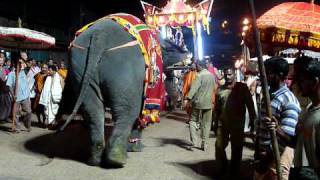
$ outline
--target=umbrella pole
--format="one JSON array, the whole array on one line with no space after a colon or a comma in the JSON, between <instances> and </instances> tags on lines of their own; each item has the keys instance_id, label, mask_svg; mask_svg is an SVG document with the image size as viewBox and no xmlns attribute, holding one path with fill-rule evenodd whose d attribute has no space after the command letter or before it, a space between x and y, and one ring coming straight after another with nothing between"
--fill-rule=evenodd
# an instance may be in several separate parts
<instances>
[{"instance_id":1,"label":"umbrella pole","mask_svg":"<svg viewBox=\"0 0 320 180\"><path fill-rule=\"evenodd\" d=\"M12 118L12 131L15 132L16 130L16 116L17 106L16 99L18 91L19 81L20 65L19 58L17 61L15 76L15 85L13 101ZM22 22L20 16L18 19L18 27L21 28L22 26ZM19 50L19 46L20 46L19 44L18 48Z\"/></svg>"},{"instance_id":2,"label":"umbrella pole","mask_svg":"<svg viewBox=\"0 0 320 180\"><path fill-rule=\"evenodd\" d=\"M15 132L16 130L16 116L17 106L16 99L18 91L19 81L20 66L19 63L20 63L19 60L17 62L15 76L16 77L15 80L15 85L14 94L13 101L12 118L12 131Z\"/></svg>"},{"instance_id":3,"label":"umbrella pole","mask_svg":"<svg viewBox=\"0 0 320 180\"><path fill-rule=\"evenodd\" d=\"M270 98L270 96L267 83L265 67L264 66L262 55L262 47L260 39L259 32L257 26L255 9L254 4L254 0L249 0L252 14L253 22L254 35L255 37L256 47L258 54L258 60L260 75L262 83L263 93L264 96L266 101L266 106L267 114L269 118L272 118L272 112L270 104L271 103ZM274 130L270 132L272 140L273 154L274 152L276 164L277 179L280 180L282 179L281 173L280 158L279 146L278 143L275 130Z\"/></svg>"}]
</instances>

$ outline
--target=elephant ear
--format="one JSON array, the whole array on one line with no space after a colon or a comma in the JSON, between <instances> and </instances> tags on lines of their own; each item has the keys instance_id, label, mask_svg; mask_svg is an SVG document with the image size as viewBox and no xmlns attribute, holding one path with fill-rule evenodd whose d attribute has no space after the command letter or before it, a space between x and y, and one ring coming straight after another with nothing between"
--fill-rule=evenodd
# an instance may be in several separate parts
<instances>
[{"instance_id":1,"label":"elephant ear","mask_svg":"<svg viewBox=\"0 0 320 180\"><path fill-rule=\"evenodd\" d=\"M182 61L187 59L190 53L187 49L182 48L171 41L167 39L162 39L160 36L159 39L161 46L162 51L163 63L164 67L167 67Z\"/></svg>"}]
</instances>

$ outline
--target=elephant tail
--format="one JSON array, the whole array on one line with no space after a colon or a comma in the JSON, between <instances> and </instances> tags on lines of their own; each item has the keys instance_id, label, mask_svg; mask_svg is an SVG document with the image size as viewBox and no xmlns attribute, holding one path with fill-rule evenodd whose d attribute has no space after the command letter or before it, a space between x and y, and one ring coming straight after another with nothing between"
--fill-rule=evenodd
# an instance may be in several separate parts
<instances>
[{"instance_id":1,"label":"elephant tail","mask_svg":"<svg viewBox=\"0 0 320 180\"><path fill-rule=\"evenodd\" d=\"M59 128L57 132L62 132L65 128L71 121L74 117L78 111L83 102L83 101L86 96L88 87L90 86L90 77L96 68L101 59L102 53L97 53L99 54L97 58L96 56L96 52L92 52L98 49L92 45L94 41L92 36L90 39L90 41L87 56L87 65L81 82L81 86L79 96L76 102L73 110L71 114L67 119L65 123ZM75 48L77 48L77 46L72 47Z\"/></svg>"}]
</instances>

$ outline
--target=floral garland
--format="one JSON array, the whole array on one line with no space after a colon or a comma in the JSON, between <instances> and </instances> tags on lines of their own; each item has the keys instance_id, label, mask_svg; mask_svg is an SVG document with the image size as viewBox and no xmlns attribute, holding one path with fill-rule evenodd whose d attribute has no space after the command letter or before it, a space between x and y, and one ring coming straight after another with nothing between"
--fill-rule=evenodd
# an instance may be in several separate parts
<instances>
[{"instance_id":1,"label":"floral garland","mask_svg":"<svg viewBox=\"0 0 320 180\"><path fill-rule=\"evenodd\" d=\"M161 100L160 99L156 99L148 98L146 100L145 109L143 110L139 119L139 128L142 129L146 128L148 125L156 123L160 123L160 104Z\"/></svg>"}]
</instances>

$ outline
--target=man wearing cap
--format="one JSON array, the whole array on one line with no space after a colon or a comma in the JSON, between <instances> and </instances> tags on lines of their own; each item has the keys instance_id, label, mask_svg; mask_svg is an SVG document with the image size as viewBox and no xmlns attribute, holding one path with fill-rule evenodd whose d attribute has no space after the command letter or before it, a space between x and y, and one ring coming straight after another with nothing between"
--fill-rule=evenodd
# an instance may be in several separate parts
<instances>
[{"instance_id":1,"label":"man wearing cap","mask_svg":"<svg viewBox=\"0 0 320 180\"><path fill-rule=\"evenodd\" d=\"M206 68L205 62L199 61L196 64L196 69L198 73L195 79L191 84L191 88L184 102L186 106L190 103L192 104L192 108L191 119L189 123L190 130L190 134L192 145L188 149L192 150L192 148L201 148L204 152L208 145L209 136L212 120L212 110L213 106L212 101L212 97L215 85L214 77ZM201 133L201 137L198 134L199 129ZM201 142L200 141L201 138Z\"/></svg>"}]
</instances>

